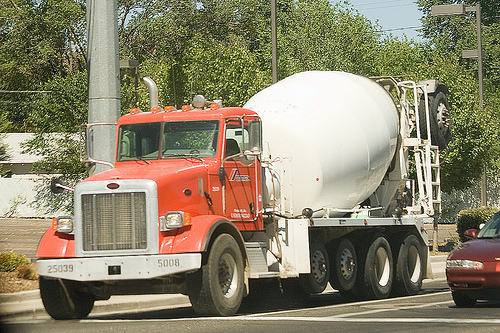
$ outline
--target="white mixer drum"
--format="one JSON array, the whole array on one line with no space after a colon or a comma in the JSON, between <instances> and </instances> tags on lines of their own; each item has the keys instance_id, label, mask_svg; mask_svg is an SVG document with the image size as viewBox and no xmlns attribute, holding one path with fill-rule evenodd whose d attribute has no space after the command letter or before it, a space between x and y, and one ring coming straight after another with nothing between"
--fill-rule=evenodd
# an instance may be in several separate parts
<instances>
[{"instance_id":1,"label":"white mixer drum","mask_svg":"<svg viewBox=\"0 0 500 333\"><path fill-rule=\"evenodd\" d=\"M271 182L269 173L266 174L266 193L274 193L276 202L286 200L289 211L295 215L299 215L303 208L341 210L352 209L369 197L378 187L387 171L396 150L398 133L398 112L392 97L381 86L367 78L342 72L309 71L293 75L259 92L248 101L244 107L256 111L262 118L263 129L264 157L270 157L272 169L281 174L275 179L281 179L283 192L277 190L278 184ZM265 206L270 200L268 195L264 200ZM286 177L282 174L285 170Z\"/></svg>"}]
</instances>

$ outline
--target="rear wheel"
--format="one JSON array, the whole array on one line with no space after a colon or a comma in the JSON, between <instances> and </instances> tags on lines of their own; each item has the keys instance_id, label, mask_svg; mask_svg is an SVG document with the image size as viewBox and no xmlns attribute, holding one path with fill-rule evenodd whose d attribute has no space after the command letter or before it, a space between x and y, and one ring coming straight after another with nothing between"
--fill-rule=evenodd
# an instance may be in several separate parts
<instances>
[{"instance_id":1,"label":"rear wheel","mask_svg":"<svg viewBox=\"0 0 500 333\"><path fill-rule=\"evenodd\" d=\"M95 299L93 295L82 290L84 288L78 288L80 283L74 281L70 281L58 279L50 279L40 276L39 279L39 286L41 298L44 306L48 314L53 318L57 320L80 319L87 317L93 307Z\"/></svg>"},{"instance_id":2,"label":"rear wheel","mask_svg":"<svg viewBox=\"0 0 500 333\"><path fill-rule=\"evenodd\" d=\"M476 299L474 299L463 293L455 291L452 291L452 296L455 303L457 307L463 307L467 308L472 307L476 304Z\"/></svg>"},{"instance_id":3,"label":"rear wheel","mask_svg":"<svg viewBox=\"0 0 500 333\"><path fill-rule=\"evenodd\" d=\"M328 255L327 251L325 247L321 242L317 241L311 241L310 248L310 274L302 275L300 278L300 282L303 289L305 293L312 294L319 293L323 292L326 288L329 280L330 274L330 264Z\"/></svg>"},{"instance_id":4,"label":"rear wheel","mask_svg":"<svg viewBox=\"0 0 500 333\"><path fill-rule=\"evenodd\" d=\"M396 268L396 290L399 295L415 295L420 291L424 277L425 265L425 256L423 248L415 235L408 235L401 244L398 254Z\"/></svg>"},{"instance_id":5,"label":"rear wheel","mask_svg":"<svg viewBox=\"0 0 500 333\"><path fill-rule=\"evenodd\" d=\"M366 257L364 268L363 284L365 296L371 299L378 299L387 298L391 293L393 282L393 259L390 245L384 236L380 235L375 237L368 250Z\"/></svg>"},{"instance_id":6,"label":"rear wheel","mask_svg":"<svg viewBox=\"0 0 500 333\"><path fill-rule=\"evenodd\" d=\"M210 250L207 263L197 272L188 277L188 292L190 300L194 309L198 314L202 314L220 316L227 316L234 315L238 310L241 304L244 294L245 289L244 284L244 267L243 256L237 243L233 237L227 234L222 234L216 238Z\"/></svg>"},{"instance_id":7,"label":"rear wheel","mask_svg":"<svg viewBox=\"0 0 500 333\"><path fill-rule=\"evenodd\" d=\"M333 288L343 292L351 290L355 285L357 274L357 258L355 249L351 241L343 237L335 248L333 252L331 264L332 271L330 275L330 282Z\"/></svg>"}]
</instances>

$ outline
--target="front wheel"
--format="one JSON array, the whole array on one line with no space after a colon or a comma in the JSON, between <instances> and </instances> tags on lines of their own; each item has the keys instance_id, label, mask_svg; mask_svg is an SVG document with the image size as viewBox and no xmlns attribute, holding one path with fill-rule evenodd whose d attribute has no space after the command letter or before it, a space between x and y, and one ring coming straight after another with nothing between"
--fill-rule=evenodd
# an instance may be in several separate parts
<instances>
[{"instance_id":1,"label":"front wheel","mask_svg":"<svg viewBox=\"0 0 500 333\"><path fill-rule=\"evenodd\" d=\"M245 289L244 284L244 265L242 253L237 243L233 237L227 234L222 234L216 238L209 252L207 263L197 272L188 277L188 294L193 308L198 314L218 316L227 316L234 315L238 310L241 304L244 294Z\"/></svg>"},{"instance_id":2,"label":"front wheel","mask_svg":"<svg viewBox=\"0 0 500 333\"><path fill-rule=\"evenodd\" d=\"M50 279L40 276L39 279L39 286L42 302L48 314L53 318L57 320L80 319L86 318L94 306L95 297L93 295L82 290L82 288L78 288L79 284L78 282L70 281L59 279Z\"/></svg>"}]
</instances>

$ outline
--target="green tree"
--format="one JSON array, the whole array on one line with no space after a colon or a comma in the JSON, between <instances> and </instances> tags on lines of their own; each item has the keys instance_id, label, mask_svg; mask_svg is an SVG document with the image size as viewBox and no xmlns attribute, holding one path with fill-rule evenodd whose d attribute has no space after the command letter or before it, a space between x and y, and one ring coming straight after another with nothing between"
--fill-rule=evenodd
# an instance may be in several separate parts
<instances>
[{"instance_id":1,"label":"green tree","mask_svg":"<svg viewBox=\"0 0 500 333\"><path fill-rule=\"evenodd\" d=\"M0 0L0 90L9 91L34 91L41 90L43 84L51 80L54 76L77 72L85 68L85 13L84 0ZM8 131L32 131L37 129L27 120L32 110L34 93L18 93L0 94L1 110L10 124Z\"/></svg>"},{"instance_id":2,"label":"green tree","mask_svg":"<svg viewBox=\"0 0 500 333\"><path fill-rule=\"evenodd\" d=\"M495 0L481 1L482 17L482 34L484 75L483 84L484 105L480 103L479 98L477 72L477 59L461 59L461 53L463 49L477 49L476 17L474 11L466 16L452 17L432 17L430 11L431 5L455 3L463 3L468 6L474 6L476 1L417 0L417 2L424 15L422 19L424 36L432 42L433 48L428 51L431 57L437 57L448 60L441 61L448 73L440 73L440 77L446 77L446 81L451 87L451 98L454 105L452 134L453 140L450 146L445 153L443 172L445 190L462 189L471 185L479 178L485 164L491 173L497 173L500 166L500 146L499 142L500 132L500 24L500 3Z\"/></svg>"},{"instance_id":3,"label":"green tree","mask_svg":"<svg viewBox=\"0 0 500 333\"><path fill-rule=\"evenodd\" d=\"M283 78L300 71L315 70L337 70L366 75L376 74L373 64L376 56L379 36L375 28L366 18L355 11L339 4L332 5L329 1L325 0L312 1L300 0L291 2L289 6L289 11L279 12L278 29L279 77Z\"/></svg>"},{"instance_id":4,"label":"green tree","mask_svg":"<svg viewBox=\"0 0 500 333\"><path fill-rule=\"evenodd\" d=\"M183 59L184 68L189 88L189 95L202 94L211 100L221 98L226 106L241 106L252 96L266 86L264 75L260 72L256 57L248 49L247 43L243 38L234 35L229 37L227 42L215 40L198 35L192 41Z\"/></svg>"}]
</instances>

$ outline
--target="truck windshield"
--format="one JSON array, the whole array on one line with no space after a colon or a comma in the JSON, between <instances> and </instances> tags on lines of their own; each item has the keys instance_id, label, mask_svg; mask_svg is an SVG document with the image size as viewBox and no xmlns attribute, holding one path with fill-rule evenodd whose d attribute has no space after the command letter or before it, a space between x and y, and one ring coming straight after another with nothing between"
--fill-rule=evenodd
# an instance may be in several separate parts
<instances>
[{"instance_id":1,"label":"truck windshield","mask_svg":"<svg viewBox=\"0 0 500 333\"><path fill-rule=\"evenodd\" d=\"M119 143L117 161L146 160L158 159L159 155L159 148L161 128L161 122L157 122L155 123L147 123L129 124L121 125L119 131Z\"/></svg>"},{"instance_id":2,"label":"truck windshield","mask_svg":"<svg viewBox=\"0 0 500 333\"><path fill-rule=\"evenodd\" d=\"M198 158L215 157L216 153L219 123L216 119L212 121L199 121L142 123L134 124L127 124L120 126L119 134L118 161L145 160L152 160L162 158L166 159L171 158L187 158L191 157Z\"/></svg>"},{"instance_id":3,"label":"truck windshield","mask_svg":"<svg viewBox=\"0 0 500 333\"><path fill-rule=\"evenodd\" d=\"M216 119L212 121L197 121L175 122L165 122L162 140L162 158L195 157L215 157L216 153L218 133L219 123Z\"/></svg>"}]
</instances>

